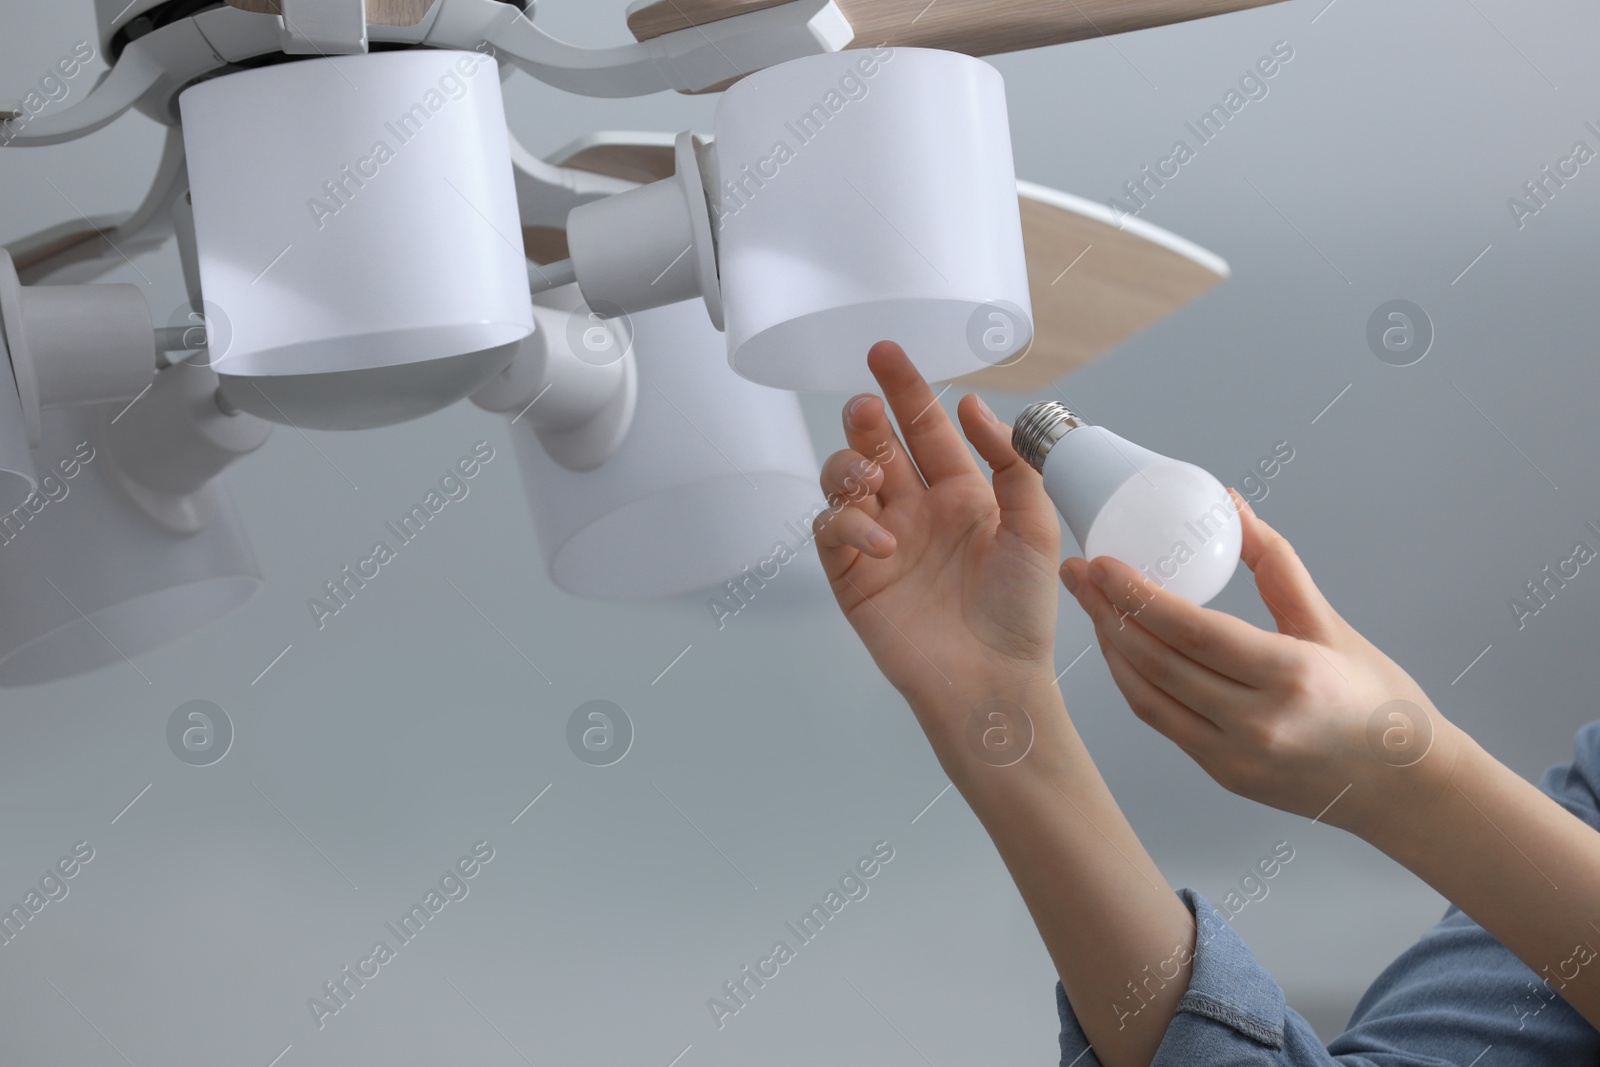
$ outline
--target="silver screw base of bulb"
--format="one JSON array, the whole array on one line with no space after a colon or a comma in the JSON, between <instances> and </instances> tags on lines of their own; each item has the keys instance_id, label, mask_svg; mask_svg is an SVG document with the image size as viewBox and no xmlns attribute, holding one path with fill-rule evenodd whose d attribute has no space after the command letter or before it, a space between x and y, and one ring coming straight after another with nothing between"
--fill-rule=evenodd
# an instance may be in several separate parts
<instances>
[{"instance_id":1,"label":"silver screw base of bulb","mask_svg":"<svg viewBox=\"0 0 1600 1067\"><path fill-rule=\"evenodd\" d=\"M1025 408L1014 424L1012 442L1017 453L1037 471L1042 471L1044 462L1055 442L1072 429L1089 424L1065 405L1056 401L1046 401L1033 404Z\"/></svg>"}]
</instances>

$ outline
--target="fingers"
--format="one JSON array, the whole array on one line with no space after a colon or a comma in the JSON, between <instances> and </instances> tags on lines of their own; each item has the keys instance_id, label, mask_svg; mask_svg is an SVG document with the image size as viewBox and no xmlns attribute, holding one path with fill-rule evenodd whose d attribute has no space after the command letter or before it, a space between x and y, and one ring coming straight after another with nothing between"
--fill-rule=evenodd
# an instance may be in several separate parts
<instances>
[{"instance_id":1,"label":"fingers","mask_svg":"<svg viewBox=\"0 0 1600 1067\"><path fill-rule=\"evenodd\" d=\"M1154 601L1148 598L1142 606L1129 611L1113 603L1094 581L1077 580L1066 583L1095 625L1098 634L1124 656L1142 678L1180 703L1216 722L1216 716L1241 705L1250 695L1252 689L1181 654L1146 629L1140 620ZM1063 572L1078 575L1078 567Z\"/></svg>"},{"instance_id":2,"label":"fingers","mask_svg":"<svg viewBox=\"0 0 1600 1067\"><path fill-rule=\"evenodd\" d=\"M894 553L896 542L893 535L858 507L846 504L836 512L826 510L813 521L813 533L825 571L830 579L835 579L854 563L859 553L875 558L886 558Z\"/></svg>"},{"instance_id":3,"label":"fingers","mask_svg":"<svg viewBox=\"0 0 1600 1067\"><path fill-rule=\"evenodd\" d=\"M1271 684L1293 657L1293 643L1225 613L1201 607L1181 597L1168 594L1123 563L1111 557L1099 557L1093 561L1070 560L1062 566L1064 571L1072 564L1075 579L1098 586L1110 602L1123 613L1136 614L1139 624L1175 652L1243 685L1260 688Z\"/></svg>"},{"instance_id":4,"label":"fingers","mask_svg":"<svg viewBox=\"0 0 1600 1067\"><path fill-rule=\"evenodd\" d=\"M1255 575L1258 591L1277 624L1280 633L1322 643L1331 638L1337 615L1320 592L1290 543L1259 517L1237 492L1230 490L1242 522L1242 559Z\"/></svg>"},{"instance_id":5,"label":"fingers","mask_svg":"<svg viewBox=\"0 0 1600 1067\"><path fill-rule=\"evenodd\" d=\"M882 399L870 394L860 394L845 405L843 419L847 442L853 452L876 462L883 472L877 491L883 503L923 491L925 487L921 478L894 430Z\"/></svg>"},{"instance_id":6,"label":"fingers","mask_svg":"<svg viewBox=\"0 0 1600 1067\"><path fill-rule=\"evenodd\" d=\"M1000 421L976 394L969 394L958 404L957 413L966 436L992 470L994 492L1001 514L1002 526L1014 531L1031 544L1038 545L1054 558L1059 550L1059 526L1054 505L1044 490L1042 477L1017 454L1011 443L1011 427Z\"/></svg>"},{"instance_id":7,"label":"fingers","mask_svg":"<svg viewBox=\"0 0 1600 1067\"><path fill-rule=\"evenodd\" d=\"M851 503L875 520L882 509L882 504L877 495L886 477L883 466L876 460L849 449L834 452L825 462L821 470L820 485L830 505L837 501Z\"/></svg>"},{"instance_id":8,"label":"fingers","mask_svg":"<svg viewBox=\"0 0 1600 1067\"><path fill-rule=\"evenodd\" d=\"M1191 756L1202 751L1221 735L1220 729L1206 718L1180 703L1145 679L1116 646L1102 637L1100 642L1110 673L1136 716L1172 741Z\"/></svg>"},{"instance_id":9,"label":"fingers","mask_svg":"<svg viewBox=\"0 0 1600 1067\"><path fill-rule=\"evenodd\" d=\"M930 484L948 477L977 473L977 466L932 390L898 344L884 340L874 345L868 355L868 364L896 417L901 433L923 479Z\"/></svg>"},{"instance_id":10,"label":"fingers","mask_svg":"<svg viewBox=\"0 0 1600 1067\"><path fill-rule=\"evenodd\" d=\"M832 581L845 574L862 553L874 558L884 558L892 554L896 546L895 538L875 520L883 509L878 494L887 475L880 464L851 450L840 450L829 457L822 469L821 484L829 505L813 521L813 535L825 572Z\"/></svg>"}]
</instances>

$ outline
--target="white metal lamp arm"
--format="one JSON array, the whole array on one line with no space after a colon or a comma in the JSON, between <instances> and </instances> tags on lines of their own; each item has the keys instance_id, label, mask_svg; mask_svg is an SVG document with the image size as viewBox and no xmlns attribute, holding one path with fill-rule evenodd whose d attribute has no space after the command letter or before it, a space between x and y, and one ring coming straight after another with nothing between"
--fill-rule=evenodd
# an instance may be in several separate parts
<instances>
[{"instance_id":1,"label":"white metal lamp arm","mask_svg":"<svg viewBox=\"0 0 1600 1067\"><path fill-rule=\"evenodd\" d=\"M635 188L637 183L576 168L564 167L541 159L529 151L512 135L508 135L513 173L521 221L524 226L544 226L564 229L571 208Z\"/></svg>"},{"instance_id":2,"label":"white metal lamp arm","mask_svg":"<svg viewBox=\"0 0 1600 1067\"><path fill-rule=\"evenodd\" d=\"M417 27L368 26L371 41L421 44L429 47L492 51L538 79L563 90L599 97L630 97L670 90L703 91L788 59L842 50L855 34L834 0L808 0L727 18L705 26L669 33L646 42L602 49L583 48L560 41L539 28L520 9L499 0L438 0L425 22ZM0 120L0 147L48 146L68 142L101 129L137 105L168 125L176 120L172 97L195 79L233 63L294 47L283 18L224 6L177 21L128 43L112 68L79 104L44 116Z\"/></svg>"},{"instance_id":3,"label":"white metal lamp arm","mask_svg":"<svg viewBox=\"0 0 1600 1067\"><path fill-rule=\"evenodd\" d=\"M9 256L0 250L0 332L9 361L0 371L0 389L15 387L30 444L39 442L41 409L131 399L147 385L156 368L156 335L141 288L131 284L80 286L22 286Z\"/></svg>"},{"instance_id":4,"label":"white metal lamp arm","mask_svg":"<svg viewBox=\"0 0 1600 1067\"><path fill-rule=\"evenodd\" d=\"M83 284L98 278L143 253L159 249L172 235L172 207L186 186L184 146L180 129L168 128L163 153L149 191L134 212L124 216L96 216L83 220L68 221L12 241L5 247L15 261L16 270L24 284Z\"/></svg>"},{"instance_id":5,"label":"white metal lamp arm","mask_svg":"<svg viewBox=\"0 0 1600 1067\"><path fill-rule=\"evenodd\" d=\"M601 97L630 97L668 90L703 91L774 64L808 55L840 51L854 39L854 29L833 0L816 0L755 11L658 37L646 42L602 49L581 48L558 40L541 29L523 12L493 0L441 0L425 43L441 47L472 49L486 43L509 61L545 83L573 93Z\"/></svg>"},{"instance_id":6,"label":"white metal lamp arm","mask_svg":"<svg viewBox=\"0 0 1600 1067\"><path fill-rule=\"evenodd\" d=\"M12 119L0 124L0 147L31 147L55 145L72 141L105 127L158 90L176 91L193 79L224 64L201 32L195 19L184 19L129 43L110 70L81 102L71 107L29 119Z\"/></svg>"},{"instance_id":7,"label":"white metal lamp arm","mask_svg":"<svg viewBox=\"0 0 1600 1067\"><path fill-rule=\"evenodd\" d=\"M471 395L477 406L530 423L549 458L570 471L588 471L599 467L621 447L632 425L638 398L637 371L629 322L606 322L588 308L576 287L570 284L535 296L534 309L538 330L521 344L515 357L502 373Z\"/></svg>"}]
</instances>

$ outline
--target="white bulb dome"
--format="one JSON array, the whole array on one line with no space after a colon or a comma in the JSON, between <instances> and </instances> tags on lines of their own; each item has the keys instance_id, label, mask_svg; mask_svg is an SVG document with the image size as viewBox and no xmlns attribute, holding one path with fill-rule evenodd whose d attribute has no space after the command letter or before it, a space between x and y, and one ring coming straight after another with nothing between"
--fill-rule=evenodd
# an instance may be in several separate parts
<instances>
[{"instance_id":1,"label":"white bulb dome","mask_svg":"<svg viewBox=\"0 0 1600 1067\"><path fill-rule=\"evenodd\" d=\"M1237 511L1223 486L1205 470L1185 462L1165 458L1132 474L1106 501L1092 521L1082 547L1086 558L1105 555L1121 560L1164 589L1200 605L1214 598L1230 581L1240 557L1242 530Z\"/></svg>"},{"instance_id":2,"label":"white bulb dome","mask_svg":"<svg viewBox=\"0 0 1600 1067\"><path fill-rule=\"evenodd\" d=\"M1239 561L1243 528L1236 508L1223 485L1203 468L1157 454L1098 426L1087 425L1071 410L1057 402L1042 402L1027 407L1015 423L1012 442L1019 454L1043 476L1046 491L1065 519L1086 558L1109 555L1140 572L1150 583L1202 605L1226 587Z\"/></svg>"}]
</instances>

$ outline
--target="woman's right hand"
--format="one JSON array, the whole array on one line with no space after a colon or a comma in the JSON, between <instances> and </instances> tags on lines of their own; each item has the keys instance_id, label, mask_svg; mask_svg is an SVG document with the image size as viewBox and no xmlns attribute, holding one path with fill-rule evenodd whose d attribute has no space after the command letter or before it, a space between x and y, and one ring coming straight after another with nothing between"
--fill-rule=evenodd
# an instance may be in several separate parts
<instances>
[{"instance_id":1,"label":"woman's right hand","mask_svg":"<svg viewBox=\"0 0 1600 1067\"><path fill-rule=\"evenodd\" d=\"M1111 673L1136 715L1176 743L1226 789L1259 802L1341 826L1369 839L1391 814L1440 794L1450 781L1464 736L1440 714L1419 685L1400 667L1341 618L1317 588L1293 547L1234 493L1243 526L1243 559L1277 625L1277 634L1163 592L1132 569L1109 557L1068 559L1060 568L1063 581L1092 619Z\"/></svg>"}]
</instances>

